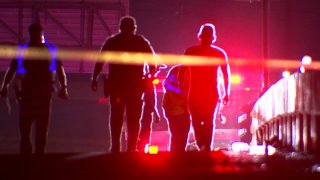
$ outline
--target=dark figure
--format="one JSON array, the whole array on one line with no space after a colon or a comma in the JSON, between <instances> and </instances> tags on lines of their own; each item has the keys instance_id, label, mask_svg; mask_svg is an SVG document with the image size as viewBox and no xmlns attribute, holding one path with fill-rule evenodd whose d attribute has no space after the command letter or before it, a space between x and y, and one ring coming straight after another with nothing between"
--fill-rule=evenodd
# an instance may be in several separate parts
<instances>
[{"instance_id":1,"label":"dark figure","mask_svg":"<svg viewBox=\"0 0 320 180\"><path fill-rule=\"evenodd\" d=\"M136 65L109 63L109 70L108 79L110 99L111 109L110 121L112 146L111 147L111 152L120 152L120 139L124 115L125 110L127 118L128 142L127 147L128 147L127 151L137 151L137 141L139 130L139 122L142 109L142 96L144 89L144 82L143 78L144 74L144 64ZM153 54L153 50L148 40L146 40L142 35L136 35L136 22L134 18L129 16L126 16L120 19L120 32L108 38L103 45L101 52L107 51L134 52L144 52ZM97 62L94 68L94 71L92 77L92 82L91 86L93 91L97 91L98 77L103 68L104 62Z\"/></svg>"},{"instance_id":2,"label":"dark figure","mask_svg":"<svg viewBox=\"0 0 320 180\"><path fill-rule=\"evenodd\" d=\"M55 90L55 75L58 74L60 85L59 97L66 99L68 95L67 90L67 85L65 72L61 62L55 59L55 53L57 49L51 44L44 43L43 29L39 23L32 23L29 28L30 41L18 48L17 58L12 61L5 75L1 91L1 96L6 98L9 85L13 78L16 72L17 75L14 86L16 91L16 95L20 106L20 111L19 116L20 120L19 124L21 137L20 144L20 154L32 154L31 131L33 122L35 122L35 154L44 154L47 140L48 127L50 120L52 97ZM43 56L36 58L24 57L24 53L29 50L40 54Z\"/></svg>"},{"instance_id":3,"label":"dark figure","mask_svg":"<svg viewBox=\"0 0 320 180\"><path fill-rule=\"evenodd\" d=\"M164 92L163 103L163 107L164 113L168 121L170 134L171 134L170 141L170 151L175 152L184 152L187 144L189 129L190 131L190 115L188 109L188 103L189 83L190 73L187 66L176 65L170 69L163 83Z\"/></svg>"},{"instance_id":4,"label":"dark figure","mask_svg":"<svg viewBox=\"0 0 320 180\"><path fill-rule=\"evenodd\" d=\"M210 65L196 66L190 66L190 71L191 75L190 80L189 105L189 110L191 115L194 131L196 142L200 150L210 151L215 121L215 110L219 99L219 95L217 87L218 83L218 74L219 68L223 74L225 93L223 99L223 103L227 104L229 100L229 94L230 90L229 77L230 70L226 53L220 48L212 45L212 43L216 41L215 28L211 23L202 25L198 34L198 37L200 41L200 45L198 45L188 48L185 53L186 55L203 56L215 58L220 58L225 62L219 66Z\"/></svg>"},{"instance_id":5,"label":"dark figure","mask_svg":"<svg viewBox=\"0 0 320 180\"><path fill-rule=\"evenodd\" d=\"M149 66L152 68L151 72L146 74L144 79L145 81L145 88L143 96L143 105L142 114L140 122L140 129L138 137L137 147L139 151L143 152L144 151L147 144L150 144L151 136L152 121L153 122L158 123L160 120L160 116L159 114L156 106L157 102L157 96L155 86L153 82L157 73L154 73L154 66Z\"/></svg>"}]
</instances>

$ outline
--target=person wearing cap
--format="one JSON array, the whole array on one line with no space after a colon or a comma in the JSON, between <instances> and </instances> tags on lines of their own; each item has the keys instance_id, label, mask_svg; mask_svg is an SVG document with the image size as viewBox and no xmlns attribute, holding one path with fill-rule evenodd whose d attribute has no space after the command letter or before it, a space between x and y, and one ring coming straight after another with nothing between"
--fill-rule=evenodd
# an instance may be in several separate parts
<instances>
[{"instance_id":1,"label":"person wearing cap","mask_svg":"<svg viewBox=\"0 0 320 180\"><path fill-rule=\"evenodd\" d=\"M38 23L32 23L29 27L29 41L24 44L18 46L17 55L15 59L13 59L4 77L4 80L1 86L0 97L7 97L9 85L16 74L14 86L16 93L16 97L19 103L19 118L20 140L20 154L28 155L33 153L32 140L31 141L32 124L35 123L35 149L34 153L38 155L44 154L46 150L48 127L50 122L52 98L55 90L55 79L57 74L60 85L60 89L58 95L60 98L67 99L68 96L66 75L61 61L56 59L55 54L57 50L55 46L44 42L43 27ZM41 56L30 57L25 55L27 55L26 51L33 52Z\"/></svg>"},{"instance_id":2,"label":"person wearing cap","mask_svg":"<svg viewBox=\"0 0 320 180\"><path fill-rule=\"evenodd\" d=\"M193 126L196 143L199 149L205 151L210 151L212 142L215 125L215 112L218 101L220 98L225 105L229 102L230 88L230 69L226 52L222 49L212 44L216 41L215 25L207 23L202 25L198 33L198 37L200 44L187 48L184 55L207 57L210 58L216 58L222 60L221 65L211 65L209 64L190 66L190 79L189 102L188 104ZM218 76L219 72L222 72L225 92L221 98L219 97L218 84Z\"/></svg>"},{"instance_id":3,"label":"person wearing cap","mask_svg":"<svg viewBox=\"0 0 320 180\"><path fill-rule=\"evenodd\" d=\"M120 152L120 142L122 129L124 118L124 113L126 114L127 134L127 152L137 151L137 142L140 125L139 122L142 109L142 97L145 85L144 84L143 76L147 73L155 73L156 71L154 66L150 66L146 68L145 64L130 64L108 63L108 71L105 82L105 96L109 97L111 110L109 124L111 135L111 145L110 152ZM120 27L119 32L108 37L102 46L101 53L106 52L115 51L120 53L125 52L140 52L154 54L153 48L152 47L147 39L141 35L136 34L136 29L137 27L135 18L131 16L125 16L120 19ZM94 67L91 80L91 88L93 91L97 91L99 74L101 73L104 65L104 61L97 61ZM145 72L145 69L149 69L149 72Z\"/></svg>"}]
</instances>

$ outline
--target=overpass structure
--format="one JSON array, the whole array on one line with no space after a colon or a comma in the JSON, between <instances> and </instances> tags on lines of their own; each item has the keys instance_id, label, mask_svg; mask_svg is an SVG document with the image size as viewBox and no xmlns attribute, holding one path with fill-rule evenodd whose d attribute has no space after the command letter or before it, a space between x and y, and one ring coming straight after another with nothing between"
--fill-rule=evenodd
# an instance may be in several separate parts
<instances>
[{"instance_id":1,"label":"overpass structure","mask_svg":"<svg viewBox=\"0 0 320 180\"><path fill-rule=\"evenodd\" d=\"M118 31L119 19L123 16L129 14L129 0L71 0L67 1L51 0L42 1L26 0L4 0L0 2L0 45L17 45L18 43L22 43L28 40L28 27L33 22L40 22L44 29L45 38L48 42L56 44L60 48L65 48L83 50L99 50L101 45L108 36ZM70 62L69 61L64 63L67 72L80 73L87 72L91 72L93 64L94 63L82 61ZM10 60L0 57L0 71L4 70L8 67Z\"/></svg>"}]
</instances>

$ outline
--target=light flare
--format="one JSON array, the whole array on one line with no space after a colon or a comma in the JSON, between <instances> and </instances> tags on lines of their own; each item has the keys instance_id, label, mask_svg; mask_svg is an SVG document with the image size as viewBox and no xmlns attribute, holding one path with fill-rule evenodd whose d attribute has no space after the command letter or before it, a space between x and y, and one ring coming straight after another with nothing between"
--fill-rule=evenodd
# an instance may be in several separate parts
<instances>
[{"instance_id":1,"label":"light flare","mask_svg":"<svg viewBox=\"0 0 320 180\"><path fill-rule=\"evenodd\" d=\"M234 84L240 84L241 82L241 76L237 74L233 75L231 75L231 83Z\"/></svg>"},{"instance_id":2,"label":"light flare","mask_svg":"<svg viewBox=\"0 0 320 180\"><path fill-rule=\"evenodd\" d=\"M285 78L290 76L290 72L286 70L287 71L283 71L282 73L282 77Z\"/></svg>"},{"instance_id":3,"label":"light flare","mask_svg":"<svg viewBox=\"0 0 320 180\"><path fill-rule=\"evenodd\" d=\"M301 63L304 65L310 65L312 63L312 59L311 56L306 55L302 57L304 58L301 59Z\"/></svg>"},{"instance_id":4,"label":"light flare","mask_svg":"<svg viewBox=\"0 0 320 180\"><path fill-rule=\"evenodd\" d=\"M251 146L249 152L250 155L265 155L266 151L266 146L264 145L253 145L255 146ZM267 146L268 150L267 148L268 152L268 155L272 155L276 153L276 149L272 146L269 145Z\"/></svg>"},{"instance_id":5,"label":"light flare","mask_svg":"<svg viewBox=\"0 0 320 180\"><path fill-rule=\"evenodd\" d=\"M164 54L160 53L156 55L150 53L128 52L111 51L105 52L100 53L100 51L86 50L86 51L78 49L79 50L64 49L60 48L56 53L56 57L64 61L89 61L94 62L98 61L111 63L136 64L144 64L146 60L148 64L159 64L174 65L178 64L193 65L222 65L225 63L224 59L208 57L194 56L183 55L169 54ZM297 69L301 66L301 62L296 60L274 59L270 59L265 61L248 59L233 58L229 58L229 64L232 66L251 66L258 67L265 66L269 68L276 68L283 69L283 67L295 69ZM0 46L0 58L15 58L17 53L17 46ZM48 54L36 48L30 48L27 53L24 54L24 57L32 59L41 59L49 56ZM305 65L305 69L318 69L320 66L320 62L313 61L309 64Z\"/></svg>"}]
</instances>

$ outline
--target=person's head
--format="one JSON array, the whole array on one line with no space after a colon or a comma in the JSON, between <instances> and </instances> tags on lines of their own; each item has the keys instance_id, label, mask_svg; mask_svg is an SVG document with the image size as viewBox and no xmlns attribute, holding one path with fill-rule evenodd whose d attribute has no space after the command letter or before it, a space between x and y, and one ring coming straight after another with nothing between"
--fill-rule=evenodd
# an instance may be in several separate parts
<instances>
[{"instance_id":1,"label":"person's head","mask_svg":"<svg viewBox=\"0 0 320 180\"><path fill-rule=\"evenodd\" d=\"M200 29L198 35L198 37L202 44L210 45L216 41L216 37L215 26L213 24L207 23L205 24L203 24Z\"/></svg>"},{"instance_id":2,"label":"person's head","mask_svg":"<svg viewBox=\"0 0 320 180\"><path fill-rule=\"evenodd\" d=\"M131 16L125 16L121 18L120 21L120 31L126 33L135 33L136 27L137 27L135 18Z\"/></svg>"},{"instance_id":3,"label":"person's head","mask_svg":"<svg viewBox=\"0 0 320 180\"><path fill-rule=\"evenodd\" d=\"M29 31L30 41L32 42L36 42L41 43L43 40L43 30L42 26L38 23L32 23L29 27Z\"/></svg>"}]
</instances>

